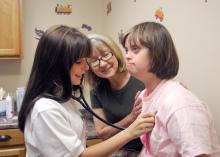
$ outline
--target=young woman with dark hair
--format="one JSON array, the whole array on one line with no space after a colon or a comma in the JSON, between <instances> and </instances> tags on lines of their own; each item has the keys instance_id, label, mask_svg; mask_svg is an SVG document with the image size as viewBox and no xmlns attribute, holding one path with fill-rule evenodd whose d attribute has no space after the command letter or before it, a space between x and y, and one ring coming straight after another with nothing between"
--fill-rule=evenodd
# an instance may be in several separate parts
<instances>
[{"instance_id":1,"label":"young woman with dark hair","mask_svg":"<svg viewBox=\"0 0 220 157\"><path fill-rule=\"evenodd\" d=\"M86 135L85 127L78 111L75 103L71 98L72 91L78 88L81 83L84 74L88 69L89 67L86 60L91 54L91 46L90 42L86 36L74 28L60 25L49 28L40 39L37 48L29 80L26 88L26 92L24 98L19 114L19 127L24 133L27 157L89 157L106 157L121 147L129 141L136 138L142 134L151 130L154 124L154 119L153 114L146 114L137 118L128 128L108 140L96 145L87 148L85 147Z\"/></svg>"}]
</instances>

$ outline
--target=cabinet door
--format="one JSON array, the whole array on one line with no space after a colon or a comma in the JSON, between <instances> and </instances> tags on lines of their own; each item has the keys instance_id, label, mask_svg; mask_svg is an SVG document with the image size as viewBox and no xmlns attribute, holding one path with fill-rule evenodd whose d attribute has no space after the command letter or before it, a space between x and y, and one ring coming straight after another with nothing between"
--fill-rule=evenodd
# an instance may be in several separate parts
<instances>
[{"instance_id":1,"label":"cabinet door","mask_svg":"<svg viewBox=\"0 0 220 157\"><path fill-rule=\"evenodd\" d=\"M23 133L18 129L0 129L0 134L1 138L0 142L0 157L25 157L25 153L24 138ZM6 138L2 138L3 137L8 137Z\"/></svg>"},{"instance_id":2,"label":"cabinet door","mask_svg":"<svg viewBox=\"0 0 220 157\"><path fill-rule=\"evenodd\" d=\"M0 149L0 157L25 157L25 149L21 147L22 148L16 148L4 149Z\"/></svg>"},{"instance_id":3,"label":"cabinet door","mask_svg":"<svg viewBox=\"0 0 220 157\"><path fill-rule=\"evenodd\" d=\"M0 0L0 58L21 58L22 56L22 37L21 26L22 28L21 19L21 4L22 0Z\"/></svg>"}]
</instances>

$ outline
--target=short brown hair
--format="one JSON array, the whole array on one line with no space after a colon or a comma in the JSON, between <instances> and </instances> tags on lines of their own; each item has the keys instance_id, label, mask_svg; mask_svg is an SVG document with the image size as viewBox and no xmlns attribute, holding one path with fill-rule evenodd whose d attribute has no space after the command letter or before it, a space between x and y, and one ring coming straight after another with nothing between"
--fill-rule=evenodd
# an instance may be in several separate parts
<instances>
[{"instance_id":1,"label":"short brown hair","mask_svg":"<svg viewBox=\"0 0 220 157\"><path fill-rule=\"evenodd\" d=\"M149 49L150 51L150 72L154 73L158 78L163 79L170 79L176 76L178 72L179 66L179 61L175 46L174 44L171 36L167 29L161 24L154 22L143 22L132 27L125 35L122 41L122 44L124 48L125 46L125 41L128 40L136 45L140 45Z\"/></svg>"}]
</instances>

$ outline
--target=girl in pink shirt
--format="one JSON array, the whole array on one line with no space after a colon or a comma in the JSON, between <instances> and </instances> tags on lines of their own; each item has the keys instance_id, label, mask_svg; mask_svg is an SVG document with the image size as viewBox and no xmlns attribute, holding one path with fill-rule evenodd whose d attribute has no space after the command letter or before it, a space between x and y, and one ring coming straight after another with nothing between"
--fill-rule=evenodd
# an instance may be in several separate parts
<instances>
[{"instance_id":1,"label":"girl in pink shirt","mask_svg":"<svg viewBox=\"0 0 220 157\"><path fill-rule=\"evenodd\" d=\"M142 135L141 140L144 145L142 152L140 153L140 157L220 157L220 148L213 122L212 116L207 106L190 91L177 81L172 79L177 75L179 67L179 62L175 47L170 34L164 26L158 23L152 22L144 22L133 27L125 36L122 43L126 51L126 58L128 71L135 77L143 82L147 88L143 90L140 96L143 103L142 112L152 112L156 113L155 120L155 126L151 133Z\"/></svg>"}]
</instances>

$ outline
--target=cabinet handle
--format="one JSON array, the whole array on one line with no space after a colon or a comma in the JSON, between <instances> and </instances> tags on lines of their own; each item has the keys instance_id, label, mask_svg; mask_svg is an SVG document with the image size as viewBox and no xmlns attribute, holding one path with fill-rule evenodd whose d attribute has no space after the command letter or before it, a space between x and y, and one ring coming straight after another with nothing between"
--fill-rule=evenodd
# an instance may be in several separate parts
<instances>
[{"instance_id":1,"label":"cabinet handle","mask_svg":"<svg viewBox=\"0 0 220 157\"><path fill-rule=\"evenodd\" d=\"M7 141L11 139L11 136L7 135L0 135L0 142Z\"/></svg>"}]
</instances>

